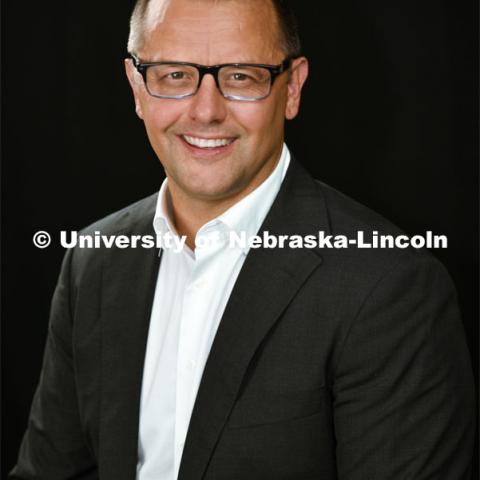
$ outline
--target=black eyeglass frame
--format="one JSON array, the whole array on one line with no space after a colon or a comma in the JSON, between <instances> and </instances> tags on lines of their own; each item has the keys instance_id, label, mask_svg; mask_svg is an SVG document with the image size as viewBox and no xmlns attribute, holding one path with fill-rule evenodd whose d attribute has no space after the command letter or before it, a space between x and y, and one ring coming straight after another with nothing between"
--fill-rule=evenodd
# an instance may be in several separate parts
<instances>
[{"instance_id":1,"label":"black eyeglass frame","mask_svg":"<svg viewBox=\"0 0 480 480\"><path fill-rule=\"evenodd\" d=\"M181 99L193 96L198 92L203 78L207 74L211 74L214 78L217 88L224 98L231 100L244 101L256 101L261 100L269 96L275 79L281 74L289 69L292 59L288 57L280 64L276 65L247 63L234 63L220 64L208 66L194 63L173 61L149 62L142 63L139 58L132 54L129 54L134 66L141 75L143 79L147 92L152 96L156 98L167 99ZM199 77L197 87L193 93L178 95L162 95L154 94L148 89L146 73L149 66L168 65L190 66L196 68L199 73ZM224 67L259 67L268 70L270 74L270 83L268 93L261 97L256 98L227 95L223 92L220 86L218 76L219 70Z\"/></svg>"}]
</instances>

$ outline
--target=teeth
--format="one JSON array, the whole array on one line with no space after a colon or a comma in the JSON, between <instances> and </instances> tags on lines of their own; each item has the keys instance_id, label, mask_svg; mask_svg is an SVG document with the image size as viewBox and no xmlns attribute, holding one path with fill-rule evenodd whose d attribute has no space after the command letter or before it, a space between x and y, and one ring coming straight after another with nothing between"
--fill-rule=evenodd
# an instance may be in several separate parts
<instances>
[{"instance_id":1,"label":"teeth","mask_svg":"<svg viewBox=\"0 0 480 480\"><path fill-rule=\"evenodd\" d=\"M229 138L221 139L207 139L199 138L183 135L183 138L190 144L197 147L204 148L212 148L224 146L228 145L233 142L233 139L227 139Z\"/></svg>"}]
</instances>

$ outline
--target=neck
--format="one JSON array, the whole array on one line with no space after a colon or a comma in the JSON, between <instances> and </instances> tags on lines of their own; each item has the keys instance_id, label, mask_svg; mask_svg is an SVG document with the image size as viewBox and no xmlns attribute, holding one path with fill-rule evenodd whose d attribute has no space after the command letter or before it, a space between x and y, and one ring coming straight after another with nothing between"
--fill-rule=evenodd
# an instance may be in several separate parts
<instances>
[{"instance_id":1,"label":"neck","mask_svg":"<svg viewBox=\"0 0 480 480\"><path fill-rule=\"evenodd\" d=\"M177 184L169 179L168 190L168 201L173 223L179 235L186 237L186 243L193 251L195 247L195 238L198 231L201 227L210 221L219 216L254 190L271 174L277 165L280 158L278 154L277 161L272 164L266 166L263 170L248 186L233 194L222 198L205 199L204 197L195 197L182 190Z\"/></svg>"},{"instance_id":2,"label":"neck","mask_svg":"<svg viewBox=\"0 0 480 480\"><path fill-rule=\"evenodd\" d=\"M208 200L192 198L176 188L176 186L169 184L168 194L172 219L178 234L186 237L186 243L193 251L195 247L195 238L198 231L201 227L223 213L251 192L256 186L243 191L236 195L224 199Z\"/></svg>"}]
</instances>

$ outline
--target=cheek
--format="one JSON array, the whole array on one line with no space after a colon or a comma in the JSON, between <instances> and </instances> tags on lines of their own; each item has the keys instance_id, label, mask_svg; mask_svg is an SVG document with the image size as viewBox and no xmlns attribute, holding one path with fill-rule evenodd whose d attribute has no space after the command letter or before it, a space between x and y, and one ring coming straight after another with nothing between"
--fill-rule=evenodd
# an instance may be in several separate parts
<instances>
[{"instance_id":1,"label":"cheek","mask_svg":"<svg viewBox=\"0 0 480 480\"><path fill-rule=\"evenodd\" d=\"M283 108L278 104L271 102L265 104L261 102L257 103L252 103L239 104L237 108L232 109L232 118L243 127L246 132L253 136L262 136L260 137L270 136L276 132L272 132L272 127L274 128L282 125L284 120Z\"/></svg>"},{"instance_id":2,"label":"cheek","mask_svg":"<svg viewBox=\"0 0 480 480\"><path fill-rule=\"evenodd\" d=\"M161 99L153 99L146 102L142 106L145 125L150 137L158 141L162 140L161 136L167 133L170 127L176 123L182 115L184 109L182 106L180 101Z\"/></svg>"}]
</instances>

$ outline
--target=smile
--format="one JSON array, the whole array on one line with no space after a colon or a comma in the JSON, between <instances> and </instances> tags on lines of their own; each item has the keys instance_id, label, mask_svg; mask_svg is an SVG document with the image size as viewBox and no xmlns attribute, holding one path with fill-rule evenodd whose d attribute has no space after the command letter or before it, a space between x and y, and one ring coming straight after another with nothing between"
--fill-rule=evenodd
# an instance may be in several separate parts
<instances>
[{"instance_id":1,"label":"smile","mask_svg":"<svg viewBox=\"0 0 480 480\"><path fill-rule=\"evenodd\" d=\"M233 138L223 138L209 139L197 137L182 135L182 138L189 144L198 148L206 148L204 149L213 148L224 147L231 144L235 139Z\"/></svg>"}]
</instances>

